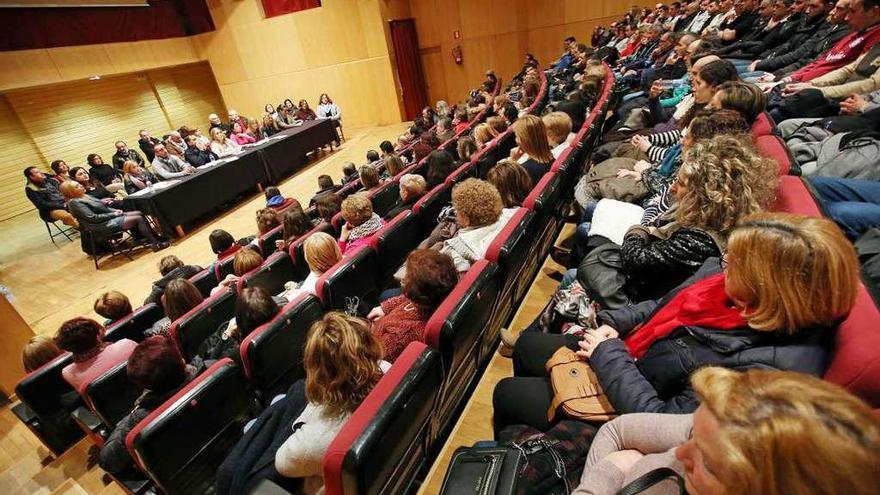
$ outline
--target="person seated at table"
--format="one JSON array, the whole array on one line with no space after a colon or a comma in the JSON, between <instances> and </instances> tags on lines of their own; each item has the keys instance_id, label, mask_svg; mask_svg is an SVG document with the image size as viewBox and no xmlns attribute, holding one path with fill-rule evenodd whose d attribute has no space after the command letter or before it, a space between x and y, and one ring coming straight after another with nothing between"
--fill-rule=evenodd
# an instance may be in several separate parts
<instances>
[{"instance_id":1,"label":"person seated at table","mask_svg":"<svg viewBox=\"0 0 880 495\"><path fill-rule=\"evenodd\" d=\"M289 301L293 301L299 294L314 294L317 281L326 271L342 260L342 254L336 241L332 236L324 232L317 232L310 235L303 244L303 252L306 263L309 268L309 274L299 285L289 282L285 285L286 289L280 296Z\"/></svg>"},{"instance_id":2,"label":"person seated at table","mask_svg":"<svg viewBox=\"0 0 880 495\"><path fill-rule=\"evenodd\" d=\"M406 167L403 161L397 156L392 154L382 160L384 170L382 172L380 176L381 179L392 179Z\"/></svg>"},{"instance_id":3,"label":"person seated at table","mask_svg":"<svg viewBox=\"0 0 880 495\"><path fill-rule=\"evenodd\" d=\"M199 167L218 159L219 158L210 148L208 143L198 139L196 135L191 135L186 138L187 148L185 152L185 160L194 167Z\"/></svg>"},{"instance_id":4,"label":"person seated at table","mask_svg":"<svg viewBox=\"0 0 880 495\"><path fill-rule=\"evenodd\" d=\"M516 160L525 168L532 180L533 184L537 184L545 173L549 171L554 159L548 139L546 127L541 118L533 115L525 115L517 120L514 126L514 130L517 147L511 149L510 158Z\"/></svg>"},{"instance_id":5,"label":"person seated at table","mask_svg":"<svg viewBox=\"0 0 880 495\"><path fill-rule=\"evenodd\" d=\"M318 178L318 183L319 189L310 200L309 205L310 207L316 204L319 199L325 195L332 194L339 190L343 186L335 185L332 178L328 175L320 175Z\"/></svg>"},{"instance_id":6,"label":"person seated at table","mask_svg":"<svg viewBox=\"0 0 880 495\"><path fill-rule=\"evenodd\" d=\"M103 341L105 329L95 320L82 317L77 317L64 322L59 329L54 338L56 344L60 349L73 353L73 362L62 369L62 376L75 390L79 391L81 386L88 383L127 359L137 344L133 340L123 339L112 343Z\"/></svg>"},{"instance_id":7,"label":"person seated at table","mask_svg":"<svg viewBox=\"0 0 880 495\"><path fill-rule=\"evenodd\" d=\"M342 166L343 177L341 181L343 185L347 184L350 182L359 178L358 171L354 163L352 162L347 162Z\"/></svg>"},{"instance_id":8,"label":"person seated at table","mask_svg":"<svg viewBox=\"0 0 880 495\"><path fill-rule=\"evenodd\" d=\"M231 139L218 127L213 127L210 132L211 136L211 149L217 156L221 158L234 155L241 151L241 146Z\"/></svg>"},{"instance_id":9,"label":"person seated at table","mask_svg":"<svg viewBox=\"0 0 880 495\"><path fill-rule=\"evenodd\" d=\"M73 167L69 173L72 181L81 184L88 195L116 208L121 207L121 202L118 201L116 196L108 190L100 181L94 180L86 170L82 167Z\"/></svg>"},{"instance_id":10,"label":"person seated at table","mask_svg":"<svg viewBox=\"0 0 880 495\"><path fill-rule=\"evenodd\" d=\"M161 180L169 180L182 177L193 174L196 170L193 166L182 160L179 157L169 154L164 144L161 143L154 146L155 158L152 165L155 173Z\"/></svg>"},{"instance_id":11,"label":"person seated at table","mask_svg":"<svg viewBox=\"0 0 880 495\"><path fill-rule=\"evenodd\" d=\"M150 163L154 158L153 146L161 141L160 140L151 136L150 132L145 129L141 129L139 132L139 137L138 144L146 159L145 163Z\"/></svg>"},{"instance_id":12,"label":"person seated at table","mask_svg":"<svg viewBox=\"0 0 880 495\"><path fill-rule=\"evenodd\" d=\"M166 149L172 154L184 160L185 160L185 152L187 148L187 145L185 141L181 136L178 131L170 131L164 138L163 142L166 146ZM155 160L155 153L153 158Z\"/></svg>"},{"instance_id":13,"label":"person seated at table","mask_svg":"<svg viewBox=\"0 0 880 495\"><path fill-rule=\"evenodd\" d=\"M61 193L67 201L69 211L79 222L81 227L94 235L111 234L125 230L136 230L145 241L149 244L153 251L158 251L167 248L171 244L159 238L140 211L133 211L125 212L121 210L112 208L101 201L86 195L85 189L79 182L68 181L60 186Z\"/></svg>"},{"instance_id":14,"label":"person seated at table","mask_svg":"<svg viewBox=\"0 0 880 495\"><path fill-rule=\"evenodd\" d=\"M301 99L298 104L298 109L296 113L295 118L301 121L314 120L318 117L317 116L314 111L310 108L308 103L305 99Z\"/></svg>"},{"instance_id":15,"label":"person seated at table","mask_svg":"<svg viewBox=\"0 0 880 495\"><path fill-rule=\"evenodd\" d=\"M241 115L235 110L231 108L228 112L228 116L230 129L234 132L234 124L238 123L240 126L243 132L248 128L248 123L249 119Z\"/></svg>"},{"instance_id":16,"label":"person seated at table","mask_svg":"<svg viewBox=\"0 0 880 495\"><path fill-rule=\"evenodd\" d=\"M880 422L867 404L838 385L804 374L771 370L755 369L740 372L717 367L706 367L694 373L690 383L701 403L695 414L625 414L603 425L593 439L579 485L571 495L630 493L637 480L659 468L667 468L683 477L687 492L692 494L761 495L816 494L872 495L876 493L880 472L875 468L880 462ZM644 494L680 493L671 479L640 492Z\"/></svg>"},{"instance_id":17,"label":"person seated at table","mask_svg":"<svg viewBox=\"0 0 880 495\"><path fill-rule=\"evenodd\" d=\"M137 345L128 357L126 373L129 380L144 391L137 399L131 411L118 422L100 450L98 464L104 471L116 475L123 474L134 468L135 464L126 446L125 440L132 429L152 412L173 396L196 375L197 371L194 367L186 365L183 358L174 342L166 336L152 336Z\"/></svg>"},{"instance_id":18,"label":"person seated at table","mask_svg":"<svg viewBox=\"0 0 880 495\"><path fill-rule=\"evenodd\" d=\"M297 109L290 98L286 98L283 102L282 105L284 108L288 110L288 112L292 114L296 112Z\"/></svg>"},{"instance_id":19,"label":"person seated at table","mask_svg":"<svg viewBox=\"0 0 880 495\"><path fill-rule=\"evenodd\" d=\"M211 296L219 292L235 285L243 275L261 266L264 260L257 249L250 246L246 246L236 252L233 261L233 274L230 274L215 287L211 291Z\"/></svg>"},{"instance_id":20,"label":"person seated at table","mask_svg":"<svg viewBox=\"0 0 880 495\"><path fill-rule=\"evenodd\" d=\"M69 173L69 168L64 160L55 160L50 163L50 167L54 174L51 178L55 179L59 184L67 180L70 180Z\"/></svg>"},{"instance_id":21,"label":"person seated at table","mask_svg":"<svg viewBox=\"0 0 880 495\"><path fill-rule=\"evenodd\" d=\"M46 364L52 361L63 353L64 351L58 347L52 338L41 335L35 335L29 339L22 351L22 361L23 367L26 373L31 373Z\"/></svg>"},{"instance_id":22,"label":"person seated at table","mask_svg":"<svg viewBox=\"0 0 880 495\"><path fill-rule=\"evenodd\" d=\"M306 376L305 383L305 394L308 400L304 410L292 423L292 433L275 453L274 466L279 474L288 478L302 478L302 493L323 493L322 462L328 448L351 415L371 392L383 375L382 350L380 343L371 335L366 321L331 310L322 319L314 323L308 333L303 361Z\"/></svg>"},{"instance_id":23,"label":"person seated at table","mask_svg":"<svg viewBox=\"0 0 880 495\"><path fill-rule=\"evenodd\" d=\"M248 287L243 289L236 299L233 318L220 324L216 332L208 336L198 348L191 364L210 366L220 359L229 358L241 366L241 357L240 348L242 341L256 329L272 320L279 313L279 307L274 298L263 287Z\"/></svg>"},{"instance_id":24,"label":"person seated at table","mask_svg":"<svg viewBox=\"0 0 880 495\"><path fill-rule=\"evenodd\" d=\"M298 201L294 198L285 198L277 187L271 186L265 189L264 194L266 201L266 207L271 208L277 211L282 211L293 205L300 206Z\"/></svg>"},{"instance_id":25,"label":"person seated at table","mask_svg":"<svg viewBox=\"0 0 880 495\"><path fill-rule=\"evenodd\" d=\"M723 258L709 258L695 275L660 299L644 301L632 306L598 312L599 329L587 329L583 337L527 332L519 336L513 352L515 377L502 380L496 387L493 400L497 426L522 423L545 431L550 425L548 410L553 395L545 364L560 346L569 346L588 362L616 413L656 412L680 414L694 412L699 400L688 382L693 372L708 364L743 370L753 368L788 370L822 376L828 363L836 326L847 316L854 305L859 288L859 263L853 246L831 220L782 213L760 213L744 220L731 234Z\"/></svg>"},{"instance_id":26,"label":"person seated at table","mask_svg":"<svg viewBox=\"0 0 880 495\"><path fill-rule=\"evenodd\" d=\"M366 194L360 192L347 197L342 203L341 208L342 216L345 221L342 227L339 242L340 249L343 254L360 246L367 245L372 237L386 222L373 211L371 202Z\"/></svg>"},{"instance_id":27,"label":"person seated at table","mask_svg":"<svg viewBox=\"0 0 880 495\"><path fill-rule=\"evenodd\" d=\"M384 353L383 360L393 363L410 342L424 342L424 333L427 322L437 307L442 303L458 282L458 272L451 258L447 255L431 249L416 249L409 254L406 261L406 272L401 284L402 294L382 301L380 305L372 309L366 317L372 322L371 331L382 344Z\"/></svg>"},{"instance_id":28,"label":"person seated at table","mask_svg":"<svg viewBox=\"0 0 880 495\"><path fill-rule=\"evenodd\" d=\"M437 124L437 136L440 141L444 142L454 137L456 133L453 127L452 120L448 118L442 118Z\"/></svg>"},{"instance_id":29,"label":"person seated at table","mask_svg":"<svg viewBox=\"0 0 880 495\"><path fill-rule=\"evenodd\" d=\"M208 115L209 121L209 133L215 128L219 128L223 133L228 135L231 130L230 124L223 123L217 114L212 113Z\"/></svg>"},{"instance_id":30,"label":"person seated at table","mask_svg":"<svg viewBox=\"0 0 880 495\"><path fill-rule=\"evenodd\" d=\"M362 187L360 192L368 193L369 192L381 185L381 180L379 172L372 165L365 165L359 168L359 175Z\"/></svg>"},{"instance_id":31,"label":"person seated at table","mask_svg":"<svg viewBox=\"0 0 880 495\"><path fill-rule=\"evenodd\" d=\"M572 132L572 121L567 113L556 111L543 116L542 119L546 128L548 143L551 148L551 153L554 158L558 158L564 150L568 148L575 136Z\"/></svg>"},{"instance_id":32,"label":"person seated at table","mask_svg":"<svg viewBox=\"0 0 880 495\"><path fill-rule=\"evenodd\" d=\"M290 110L283 106L278 106L274 118L273 116L275 127L282 130L294 127L301 125L301 121L296 120L294 116L290 114Z\"/></svg>"},{"instance_id":33,"label":"person seated at table","mask_svg":"<svg viewBox=\"0 0 880 495\"><path fill-rule=\"evenodd\" d=\"M261 122L260 128L262 135L266 138L270 137L275 134L280 130L278 126L274 117L275 113L264 115Z\"/></svg>"},{"instance_id":34,"label":"person seated at table","mask_svg":"<svg viewBox=\"0 0 880 495\"><path fill-rule=\"evenodd\" d=\"M157 304L161 304L161 298L167 286L172 280L180 278L188 279L202 271L202 267L197 265L186 265L176 255L167 255L160 259L157 267L162 278L153 282L151 288L151 292L144 301L144 305L153 303Z\"/></svg>"},{"instance_id":35,"label":"person seated at table","mask_svg":"<svg viewBox=\"0 0 880 495\"><path fill-rule=\"evenodd\" d=\"M127 193L132 194L144 189L151 185L159 181L154 175L133 161L126 161L123 167L123 181Z\"/></svg>"},{"instance_id":36,"label":"person seated at table","mask_svg":"<svg viewBox=\"0 0 880 495\"><path fill-rule=\"evenodd\" d=\"M242 125L237 122L232 124L231 134L229 138L237 145L242 146L255 143L257 141L254 136L250 135L246 132L247 127L242 127Z\"/></svg>"},{"instance_id":37,"label":"person seated at table","mask_svg":"<svg viewBox=\"0 0 880 495\"><path fill-rule=\"evenodd\" d=\"M54 179L48 177L36 167L31 166L24 169L26 180L25 192L27 197L38 211L40 218L47 222L60 221L72 228L79 229L78 220L68 211L66 202L60 191L60 184Z\"/></svg>"},{"instance_id":38,"label":"person seated at table","mask_svg":"<svg viewBox=\"0 0 880 495\"><path fill-rule=\"evenodd\" d=\"M246 134L253 137L258 143L266 137L262 131L261 125L259 120L254 119L247 119L247 126L243 128Z\"/></svg>"},{"instance_id":39,"label":"person seated at table","mask_svg":"<svg viewBox=\"0 0 880 495\"><path fill-rule=\"evenodd\" d=\"M139 164L145 164L144 160L135 150L128 148L127 144L123 141L117 141L115 144L116 151L112 157L111 161L113 166L117 171L121 171L123 163L127 160L132 160ZM94 165L91 160L87 160L88 165Z\"/></svg>"},{"instance_id":40,"label":"person seated at table","mask_svg":"<svg viewBox=\"0 0 880 495\"><path fill-rule=\"evenodd\" d=\"M404 174L399 181L399 199L394 208L387 213L385 218L392 219L405 210L411 209L416 202L426 193L426 183L424 179L421 175L413 174Z\"/></svg>"},{"instance_id":41,"label":"person seated at table","mask_svg":"<svg viewBox=\"0 0 880 495\"><path fill-rule=\"evenodd\" d=\"M276 240L276 248L280 250L287 250L291 243L295 241L303 235L312 230L314 226L309 218L305 213L301 206L297 205L287 210L281 215L282 233L282 239Z\"/></svg>"},{"instance_id":42,"label":"person seated at table","mask_svg":"<svg viewBox=\"0 0 880 495\"><path fill-rule=\"evenodd\" d=\"M496 165L491 168L487 174L486 180L497 188L501 196L502 202L505 208L512 208L521 206L533 188L533 184L526 170L520 165L512 160L507 159L499 161Z\"/></svg>"},{"instance_id":43,"label":"person seated at table","mask_svg":"<svg viewBox=\"0 0 880 495\"><path fill-rule=\"evenodd\" d=\"M426 172L425 177L427 184L429 190L445 182L448 177L456 170L456 164L451 154L444 150L437 150L430 153L426 161Z\"/></svg>"},{"instance_id":44,"label":"person seated at table","mask_svg":"<svg viewBox=\"0 0 880 495\"><path fill-rule=\"evenodd\" d=\"M129 298L124 294L115 290L102 293L94 302L93 309L95 313L106 319L103 323L104 326L109 326L133 312Z\"/></svg>"},{"instance_id":45,"label":"person seated at table","mask_svg":"<svg viewBox=\"0 0 880 495\"><path fill-rule=\"evenodd\" d=\"M169 335L169 330L172 323L203 302L204 298L194 284L187 279L183 278L177 278L169 281L163 293L160 297L165 316L161 319L153 324L151 328L144 333L147 335Z\"/></svg>"},{"instance_id":46,"label":"person seated at table","mask_svg":"<svg viewBox=\"0 0 880 495\"><path fill-rule=\"evenodd\" d=\"M341 211L342 198L337 194L327 194L316 201L315 208L319 216L324 222L331 223L334 216Z\"/></svg>"},{"instance_id":47,"label":"person seated at table","mask_svg":"<svg viewBox=\"0 0 880 495\"><path fill-rule=\"evenodd\" d=\"M331 120L335 128L341 128L341 112L339 108L326 93L322 93L319 98L319 104L317 108L317 114L318 118L332 119Z\"/></svg>"},{"instance_id":48,"label":"person seated at table","mask_svg":"<svg viewBox=\"0 0 880 495\"><path fill-rule=\"evenodd\" d=\"M117 168L108 164L104 163L100 155L93 153L87 156L87 163L90 167L88 173L92 180L98 182L111 193L115 193L125 189L121 179L122 173L122 164Z\"/></svg>"}]
</instances>

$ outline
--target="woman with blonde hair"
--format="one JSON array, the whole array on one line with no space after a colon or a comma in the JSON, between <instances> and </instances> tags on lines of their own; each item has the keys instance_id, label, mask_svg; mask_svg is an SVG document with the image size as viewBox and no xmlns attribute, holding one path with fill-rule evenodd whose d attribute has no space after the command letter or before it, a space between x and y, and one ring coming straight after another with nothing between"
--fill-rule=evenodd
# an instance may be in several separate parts
<instances>
[{"instance_id":1,"label":"woman with blonde hair","mask_svg":"<svg viewBox=\"0 0 880 495\"><path fill-rule=\"evenodd\" d=\"M593 440L581 480L573 495L614 494L640 477L660 467L669 468L684 477L687 493L694 495L779 495L798 494L831 495L841 494L864 495L876 493L880 478L880 420L866 404L838 386L817 378L798 373L755 369L739 372L717 367L705 367L692 376L691 383L701 403L694 414L682 415L660 414L631 414L622 416L604 425ZM667 481L639 493L650 494L670 493L665 489L674 485Z\"/></svg>"},{"instance_id":2,"label":"woman with blonde hair","mask_svg":"<svg viewBox=\"0 0 880 495\"><path fill-rule=\"evenodd\" d=\"M369 197L363 193L356 193L343 200L341 206L341 212L345 223L342 228L339 240L339 248L343 254L360 246L368 244L372 237L386 222L374 212Z\"/></svg>"},{"instance_id":3,"label":"woman with blonde hair","mask_svg":"<svg viewBox=\"0 0 880 495\"><path fill-rule=\"evenodd\" d=\"M336 241L331 235L323 232L317 232L310 235L304 243L303 248L304 257L309 269L309 275L298 285L294 282L285 283L286 289L280 296L290 301L300 294L307 293L314 294L317 281L326 271L342 260L342 254Z\"/></svg>"},{"instance_id":4,"label":"woman with blonde hair","mask_svg":"<svg viewBox=\"0 0 880 495\"><path fill-rule=\"evenodd\" d=\"M498 136L497 132L485 122L479 124L475 127L473 132L474 140L478 148L484 147L488 142Z\"/></svg>"},{"instance_id":5,"label":"woman with blonde hair","mask_svg":"<svg viewBox=\"0 0 880 495\"><path fill-rule=\"evenodd\" d=\"M393 155L393 154L384 159L384 169L381 175L381 179L391 179L393 178L406 168L406 166L399 156Z\"/></svg>"},{"instance_id":6,"label":"woman with blonde hair","mask_svg":"<svg viewBox=\"0 0 880 495\"><path fill-rule=\"evenodd\" d=\"M293 433L275 453L275 467L280 475L290 478L303 478L303 493L323 493L322 464L324 455L330 444L352 414L377 384L383 375L382 346L372 334L366 320L331 311L312 325L306 342L303 362L306 374L305 393L308 402L299 417L293 421Z\"/></svg>"},{"instance_id":7,"label":"woman with blonde hair","mask_svg":"<svg viewBox=\"0 0 880 495\"><path fill-rule=\"evenodd\" d=\"M210 129L211 142L210 147L211 151L221 158L237 154L241 151L241 146L226 136L225 132L219 127L214 127Z\"/></svg>"},{"instance_id":8,"label":"woman with blonde hair","mask_svg":"<svg viewBox=\"0 0 880 495\"><path fill-rule=\"evenodd\" d=\"M511 150L511 159L517 160L526 170L531 178L533 183L537 184L546 172L548 172L554 160L547 136L546 126L541 118L533 115L525 115L517 120L513 125L517 147Z\"/></svg>"},{"instance_id":9,"label":"woman with blonde hair","mask_svg":"<svg viewBox=\"0 0 880 495\"><path fill-rule=\"evenodd\" d=\"M131 194L148 187L153 184L159 181L153 174L139 165L135 162L130 160L126 160L123 165L123 181L126 193Z\"/></svg>"},{"instance_id":10,"label":"woman with blonde hair","mask_svg":"<svg viewBox=\"0 0 880 495\"><path fill-rule=\"evenodd\" d=\"M611 406L620 414L640 412L689 413L697 408L700 399L689 384L690 375L704 366L711 365L739 369L757 368L786 370L822 376L827 365L835 327L847 316L854 305L859 285L859 264L853 246L831 220L787 214L760 213L744 220L731 234L724 257L708 259L694 276L659 300L647 300L632 306L598 312L599 328L586 329L582 337L527 332L518 337L513 354L515 377L503 380L495 389L495 408L498 424L524 423L544 430L552 425L547 415L553 394L544 364L561 347L566 345L589 363Z\"/></svg>"},{"instance_id":11,"label":"woman with blonde hair","mask_svg":"<svg viewBox=\"0 0 880 495\"><path fill-rule=\"evenodd\" d=\"M517 163L511 160L502 160L490 169L486 176L487 181L496 187L501 196L502 202L505 208L513 208L521 206L531 191L533 187L532 181L525 169Z\"/></svg>"},{"instance_id":12,"label":"woman with blonde hair","mask_svg":"<svg viewBox=\"0 0 880 495\"><path fill-rule=\"evenodd\" d=\"M233 258L233 274L230 274L215 287L211 291L211 296L227 288L235 285L242 276L262 265L265 260L255 247L247 246L237 251Z\"/></svg>"},{"instance_id":13,"label":"woman with blonde hair","mask_svg":"<svg viewBox=\"0 0 880 495\"><path fill-rule=\"evenodd\" d=\"M48 363L63 353L63 352L58 346L52 338L40 335L38 335L29 339L22 351L22 362L25 372L29 373Z\"/></svg>"}]
</instances>

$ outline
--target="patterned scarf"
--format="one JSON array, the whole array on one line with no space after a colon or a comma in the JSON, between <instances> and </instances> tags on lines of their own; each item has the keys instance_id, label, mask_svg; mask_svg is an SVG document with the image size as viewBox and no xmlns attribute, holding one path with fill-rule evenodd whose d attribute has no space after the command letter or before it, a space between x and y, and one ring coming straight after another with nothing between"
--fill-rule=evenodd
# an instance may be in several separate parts
<instances>
[{"instance_id":1,"label":"patterned scarf","mask_svg":"<svg viewBox=\"0 0 880 495\"><path fill-rule=\"evenodd\" d=\"M375 213L373 213L370 219L369 219L360 225L352 229L349 237L348 242L352 242L361 238L371 235L382 227L382 219Z\"/></svg>"}]
</instances>

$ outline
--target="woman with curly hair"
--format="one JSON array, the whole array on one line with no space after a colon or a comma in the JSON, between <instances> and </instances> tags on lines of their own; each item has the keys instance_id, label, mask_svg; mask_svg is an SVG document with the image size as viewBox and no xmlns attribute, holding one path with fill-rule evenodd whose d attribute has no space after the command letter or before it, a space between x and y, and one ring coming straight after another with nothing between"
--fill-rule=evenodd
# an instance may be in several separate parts
<instances>
[{"instance_id":1,"label":"woman with curly hair","mask_svg":"<svg viewBox=\"0 0 880 495\"><path fill-rule=\"evenodd\" d=\"M368 244L372 237L386 222L374 212L369 197L363 193L356 193L343 200L341 206L341 211L344 221L339 240L339 248L343 254L359 246Z\"/></svg>"},{"instance_id":2,"label":"woman with curly hair","mask_svg":"<svg viewBox=\"0 0 880 495\"><path fill-rule=\"evenodd\" d=\"M306 374L305 393L308 402L300 416L293 421L293 432L275 453L275 468L283 477L303 479L303 493L323 493L322 462L326 450L352 414L384 375L380 363L382 359L382 346L372 334L366 320L331 311L312 325L305 346L303 362Z\"/></svg>"},{"instance_id":3,"label":"woman with curly hair","mask_svg":"<svg viewBox=\"0 0 880 495\"><path fill-rule=\"evenodd\" d=\"M752 368L790 370L821 377L827 365L835 328L848 314L854 305L859 286L859 264L853 246L831 220L796 215L760 213L743 220L730 234L725 255L707 260L691 278L659 299L597 313L599 328L586 329L582 337L527 332L518 338L513 353L514 378L503 379L496 387L494 401L497 425L524 423L543 430L552 425L548 415L553 394L545 363L562 345L576 351L580 358L587 360L608 400L618 414L645 412L681 414L693 412L700 402L689 382L691 374L708 365L744 370Z\"/></svg>"}]
</instances>

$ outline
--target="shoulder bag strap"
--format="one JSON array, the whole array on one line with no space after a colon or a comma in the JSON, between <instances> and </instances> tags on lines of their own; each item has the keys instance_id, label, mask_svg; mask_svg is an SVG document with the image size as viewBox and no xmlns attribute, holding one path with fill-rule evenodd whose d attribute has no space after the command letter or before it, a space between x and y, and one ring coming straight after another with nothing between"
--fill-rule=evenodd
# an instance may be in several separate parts
<instances>
[{"instance_id":1,"label":"shoulder bag strap","mask_svg":"<svg viewBox=\"0 0 880 495\"><path fill-rule=\"evenodd\" d=\"M667 479L672 478L679 484L679 493L683 495L687 493L685 489L684 480L677 472L669 468L658 468L643 475L627 485L617 492L617 495L636 495L653 486Z\"/></svg>"}]
</instances>

